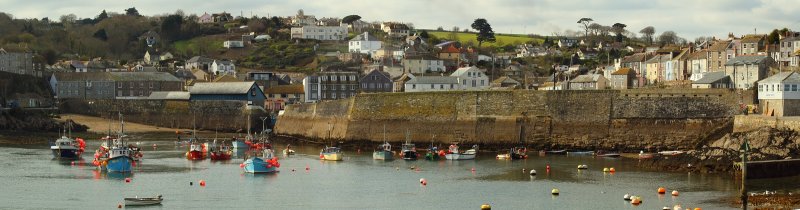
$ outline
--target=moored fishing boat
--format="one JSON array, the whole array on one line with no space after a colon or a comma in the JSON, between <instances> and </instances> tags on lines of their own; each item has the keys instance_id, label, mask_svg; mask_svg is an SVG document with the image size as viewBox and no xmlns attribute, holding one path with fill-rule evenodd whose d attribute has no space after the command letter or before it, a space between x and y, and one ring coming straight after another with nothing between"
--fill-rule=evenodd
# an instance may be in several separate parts
<instances>
[{"instance_id":1,"label":"moored fishing boat","mask_svg":"<svg viewBox=\"0 0 800 210\"><path fill-rule=\"evenodd\" d=\"M341 161L343 158L343 154L340 148L336 147L330 147L326 146L325 148L321 150L320 154L320 158L323 160L337 161Z\"/></svg>"},{"instance_id":2,"label":"moored fishing boat","mask_svg":"<svg viewBox=\"0 0 800 210\"><path fill-rule=\"evenodd\" d=\"M232 156L233 151L232 151L231 147L225 144L224 141L219 144L218 145L215 139L210 149L210 159L213 160L230 160Z\"/></svg>"},{"instance_id":3,"label":"moored fishing boat","mask_svg":"<svg viewBox=\"0 0 800 210\"><path fill-rule=\"evenodd\" d=\"M545 151L546 154L552 154L563 155L567 153L567 150L563 150L563 149L561 150L553 150Z\"/></svg>"},{"instance_id":4,"label":"moored fishing boat","mask_svg":"<svg viewBox=\"0 0 800 210\"><path fill-rule=\"evenodd\" d=\"M660 151L662 152L658 152L658 154L666 156L673 156L682 154L686 153L683 151Z\"/></svg>"},{"instance_id":5,"label":"moored fishing boat","mask_svg":"<svg viewBox=\"0 0 800 210\"><path fill-rule=\"evenodd\" d=\"M124 132L124 120L122 120L122 116L120 113L120 134L115 138L109 136L103 137L104 142L96 152L93 164L98 167L98 169L110 172L127 173L131 172L133 167L136 163L132 156L132 151L126 144Z\"/></svg>"},{"instance_id":6,"label":"moored fishing boat","mask_svg":"<svg viewBox=\"0 0 800 210\"><path fill-rule=\"evenodd\" d=\"M459 147L454 144L449 147L449 153L445 155L445 158L449 160L466 160L475 159L476 155L477 147L477 145L473 145L473 148L466 151L462 153L459 153Z\"/></svg>"},{"instance_id":7,"label":"moored fishing boat","mask_svg":"<svg viewBox=\"0 0 800 210\"><path fill-rule=\"evenodd\" d=\"M516 148L512 148L510 152L510 158L513 159L527 159L528 157L527 153L526 155L527 149L528 148L522 147L514 147Z\"/></svg>"},{"instance_id":8,"label":"moored fishing boat","mask_svg":"<svg viewBox=\"0 0 800 210\"><path fill-rule=\"evenodd\" d=\"M206 154L206 149L204 145L199 143L195 141L194 139L190 145L189 144L189 149L186 153L185 155L188 160L204 160L206 157L205 152Z\"/></svg>"},{"instance_id":9,"label":"moored fishing boat","mask_svg":"<svg viewBox=\"0 0 800 210\"><path fill-rule=\"evenodd\" d=\"M161 195L158 195L154 197L145 197L141 198L137 197L129 198L124 198L125 207L126 206L139 206L152 205L156 205L160 204L163 200Z\"/></svg>"},{"instance_id":10,"label":"moored fishing boat","mask_svg":"<svg viewBox=\"0 0 800 210\"><path fill-rule=\"evenodd\" d=\"M282 152L284 156L288 156L296 154L294 153L296 152L292 149L291 148L290 144L287 144L286 148L282 150L284 151Z\"/></svg>"},{"instance_id":11,"label":"moored fishing boat","mask_svg":"<svg viewBox=\"0 0 800 210\"><path fill-rule=\"evenodd\" d=\"M415 145L411 143L406 143L402 145L401 154L402 158L405 160L416 160L418 157L418 153L417 153Z\"/></svg>"},{"instance_id":12,"label":"moored fishing boat","mask_svg":"<svg viewBox=\"0 0 800 210\"><path fill-rule=\"evenodd\" d=\"M68 160L79 159L84 151L85 145L85 141L80 138L73 139L66 136L62 136L62 137L51 143L51 150L54 158L59 159L66 159Z\"/></svg>"},{"instance_id":13,"label":"moored fishing boat","mask_svg":"<svg viewBox=\"0 0 800 210\"><path fill-rule=\"evenodd\" d=\"M620 153L610 152L603 151L599 151L595 153L596 158L597 157L609 157L613 158L620 157L621 155Z\"/></svg>"},{"instance_id":14,"label":"moored fishing boat","mask_svg":"<svg viewBox=\"0 0 800 210\"><path fill-rule=\"evenodd\" d=\"M391 146L389 143L385 142L385 143L379 146L373 153L373 159L378 160L392 160L393 158L393 153L391 150Z\"/></svg>"},{"instance_id":15,"label":"moored fishing boat","mask_svg":"<svg viewBox=\"0 0 800 210\"><path fill-rule=\"evenodd\" d=\"M278 168L280 167L280 163L278 161L277 157L274 156L271 149L266 149L262 152L264 152L260 158L257 154L252 155L252 157L247 158L243 164L241 165L246 173L255 173L253 174L262 173L273 173L278 172Z\"/></svg>"}]
</instances>

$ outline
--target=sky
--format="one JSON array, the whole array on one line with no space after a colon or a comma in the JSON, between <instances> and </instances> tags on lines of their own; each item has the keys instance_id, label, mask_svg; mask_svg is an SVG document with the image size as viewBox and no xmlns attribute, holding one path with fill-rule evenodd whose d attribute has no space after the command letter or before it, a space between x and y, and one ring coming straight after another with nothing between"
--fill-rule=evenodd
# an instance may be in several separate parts
<instances>
[{"instance_id":1,"label":"sky","mask_svg":"<svg viewBox=\"0 0 800 210\"><path fill-rule=\"evenodd\" d=\"M468 28L475 18L486 18L496 33L506 33L550 35L565 35L567 30L582 31L577 22L580 18L587 17L602 25L627 24L627 30L635 33L647 26L655 27L657 35L665 31L673 31L690 41L699 36L726 37L729 32L739 36L743 34L766 33L776 28L787 28L800 31L800 13L796 5L798 0L290 0L227 0L219 1L197 0L25 0L0 0L0 12L10 13L16 18L40 18L47 17L56 21L61 15L74 14L81 18L93 18L103 11L123 13L126 8L135 7L143 15L161 15L181 10L188 14L216 13L225 11L237 16L243 14L247 16L290 16L296 14L299 9L303 9L307 15L314 15L318 18L325 17L342 17L353 14L360 15L364 21L390 21L409 22L419 29L434 29L440 26L449 29L455 27Z\"/></svg>"}]
</instances>

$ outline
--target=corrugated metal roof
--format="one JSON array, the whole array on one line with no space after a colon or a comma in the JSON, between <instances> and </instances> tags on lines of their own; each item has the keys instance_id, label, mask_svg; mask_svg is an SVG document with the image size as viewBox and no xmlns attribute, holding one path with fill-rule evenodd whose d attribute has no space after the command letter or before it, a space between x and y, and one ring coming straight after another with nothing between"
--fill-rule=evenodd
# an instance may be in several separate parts
<instances>
[{"instance_id":1,"label":"corrugated metal roof","mask_svg":"<svg viewBox=\"0 0 800 210\"><path fill-rule=\"evenodd\" d=\"M110 76L117 81L175 81L180 82L181 80L171 74L164 72L109 72Z\"/></svg>"},{"instance_id":2,"label":"corrugated metal roof","mask_svg":"<svg viewBox=\"0 0 800 210\"><path fill-rule=\"evenodd\" d=\"M730 76L726 75L724 71L719 71L715 72L709 72L705 74L702 78L692 83L695 84L711 84L727 77L729 77Z\"/></svg>"},{"instance_id":3,"label":"corrugated metal roof","mask_svg":"<svg viewBox=\"0 0 800 210\"><path fill-rule=\"evenodd\" d=\"M219 82L217 83L198 83L193 86L189 88L189 92L194 95L196 94L200 95L217 94L247 94L252 86L255 85L255 82Z\"/></svg>"},{"instance_id":4,"label":"corrugated metal roof","mask_svg":"<svg viewBox=\"0 0 800 210\"><path fill-rule=\"evenodd\" d=\"M148 100L189 100L190 98L190 94L189 92L179 91L153 91L148 98Z\"/></svg>"},{"instance_id":5,"label":"corrugated metal roof","mask_svg":"<svg viewBox=\"0 0 800 210\"><path fill-rule=\"evenodd\" d=\"M423 76L414 78L405 83L410 84L458 84L458 78L456 77L444 76Z\"/></svg>"}]
</instances>

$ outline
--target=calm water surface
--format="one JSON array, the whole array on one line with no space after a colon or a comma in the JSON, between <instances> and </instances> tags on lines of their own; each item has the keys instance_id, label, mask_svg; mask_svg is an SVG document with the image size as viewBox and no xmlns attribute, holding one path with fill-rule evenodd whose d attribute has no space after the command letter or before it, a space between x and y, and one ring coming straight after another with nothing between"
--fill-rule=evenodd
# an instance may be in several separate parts
<instances>
[{"instance_id":1,"label":"calm water surface","mask_svg":"<svg viewBox=\"0 0 800 210\"><path fill-rule=\"evenodd\" d=\"M236 209L378 209L434 208L439 209L478 209L481 204L488 203L496 209L653 209L680 204L684 207L701 207L705 209L733 209L727 202L728 198L737 194L739 184L728 175L716 175L646 171L636 168L636 160L561 156L533 157L520 161L494 160L494 153L479 153L477 160L459 161L402 161L376 161L371 158L371 151L345 151L345 161L329 162L318 160L320 146L314 145L293 144L299 155L280 159L281 173L270 175L244 174L239 166L241 159L220 162L204 161L188 161L182 157L186 149L164 138L156 140L134 135L134 139L148 145L159 144L157 149L145 146L144 160L131 175L98 173L91 165L92 152L100 143L96 140L91 140L82 161L74 162L52 160L46 141L39 144L10 144L8 139L0 141L0 209L114 209L125 197L162 195L165 199L162 206L144 207L150 209L208 209L213 208ZM800 179L791 179L754 182L751 190L797 189ZM643 196L643 205L633 206L621 199L626 193ZM655 190L660 186L680 191L680 197L659 196ZM603 173L602 167L615 167L617 172L613 174ZM550 190L555 187L560 189L561 196L550 196ZM538 176L529 176L523 169L537 169ZM581 172L575 169L578 164L587 164L590 168ZM428 186L419 185L420 177L428 180ZM545 173L545 166L548 162L552 168L550 173ZM206 180L207 186L198 186L199 180ZM133 182L123 182L129 176ZM411 166L418 167L419 171L411 170ZM275 145L282 149L285 145Z\"/></svg>"}]
</instances>

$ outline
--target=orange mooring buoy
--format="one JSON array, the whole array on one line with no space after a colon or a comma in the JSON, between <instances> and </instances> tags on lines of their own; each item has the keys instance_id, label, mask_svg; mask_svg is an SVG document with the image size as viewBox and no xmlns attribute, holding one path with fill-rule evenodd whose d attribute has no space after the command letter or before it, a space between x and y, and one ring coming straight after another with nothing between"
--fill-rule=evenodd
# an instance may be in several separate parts
<instances>
[{"instance_id":1,"label":"orange mooring buoy","mask_svg":"<svg viewBox=\"0 0 800 210\"><path fill-rule=\"evenodd\" d=\"M663 187L659 187L658 190L658 194L664 194L666 193L666 189Z\"/></svg>"}]
</instances>

